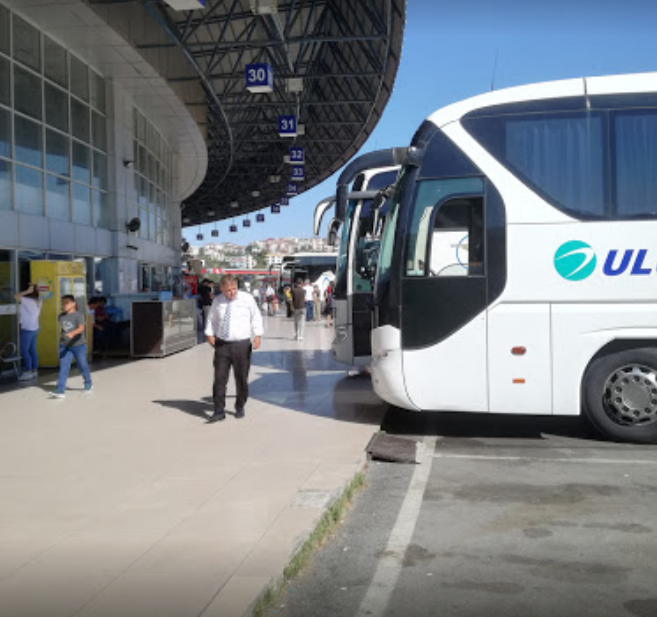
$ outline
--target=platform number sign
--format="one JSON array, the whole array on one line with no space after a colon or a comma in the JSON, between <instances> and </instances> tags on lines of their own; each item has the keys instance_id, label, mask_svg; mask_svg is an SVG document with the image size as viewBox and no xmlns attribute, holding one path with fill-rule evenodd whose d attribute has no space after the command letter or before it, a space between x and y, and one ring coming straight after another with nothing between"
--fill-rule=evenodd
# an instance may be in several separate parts
<instances>
[{"instance_id":1,"label":"platform number sign","mask_svg":"<svg viewBox=\"0 0 657 617\"><path fill-rule=\"evenodd\" d=\"M245 74L246 82L246 89L252 93L269 93L273 92L273 71L271 65L264 63L257 64L250 64L246 66Z\"/></svg>"},{"instance_id":2,"label":"platform number sign","mask_svg":"<svg viewBox=\"0 0 657 617\"><path fill-rule=\"evenodd\" d=\"M218 237L219 237L219 230L215 229L214 228L211 232L211 236L215 238Z\"/></svg>"},{"instance_id":3,"label":"platform number sign","mask_svg":"<svg viewBox=\"0 0 657 617\"><path fill-rule=\"evenodd\" d=\"M243 227L247 228L251 226L251 222L250 219L246 219L244 220L243 221Z\"/></svg>"},{"instance_id":4,"label":"platform number sign","mask_svg":"<svg viewBox=\"0 0 657 617\"><path fill-rule=\"evenodd\" d=\"M233 225L235 224L231 225L230 224L229 230L231 233L235 233L239 230L238 229L237 225Z\"/></svg>"},{"instance_id":5,"label":"platform number sign","mask_svg":"<svg viewBox=\"0 0 657 617\"><path fill-rule=\"evenodd\" d=\"M297 137L297 121L296 116L292 115L287 116L279 116L278 121L278 128L279 136L284 137Z\"/></svg>"},{"instance_id":6,"label":"platform number sign","mask_svg":"<svg viewBox=\"0 0 657 617\"><path fill-rule=\"evenodd\" d=\"M287 196L294 196L298 195L298 187L297 183L290 182L292 183L288 183L287 192Z\"/></svg>"},{"instance_id":7,"label":"platform number sign","mask_svg":"<svg viewBox=\"0 0 657 617\"><path fill-rule=\"evenodd\" d=\"M283 197L281 197L279 201L279 206L289 206L290 202L289 197L285 196Z\"/></svg>"},{"instance_id":8,"label":"platform number sign","mask_svg":"<svg viewBox=\"0 0 657 617\"><path fill-rule=\"evenodd\" d=\"M289 155L290 163L294 165L305 165L305 155L303 147L291 147Z\"/></svg>"},{"instance_id":9,"label":"platform number sign","mask_svg":"<svg viewBox=\"0 0 657 617\"><path fill-rule=\"evenodd\" d=\"M296 182L302 182L305 178L305 172L303 166L294 165L291 169L291 179Z\"/></svg>"},{"instance_id":10,"label":"platform number sign","mask_svg":"<svg viewBox=\"0 0 657 617\"><path fill-rule=\"evenodd\" d=\"M265 222L265 215L260 213L256 215L256 222L261 223Z\"/></svg>"},{"instance_id":11,"label":"platform number sign","mask_svg":"<svg viewBox=\"0 0 657 617\"><path fill-rule=\"evenodd\" d=\"M280 205L276 204L275 204L271 206L271 210L272 214L280 214L281 210L281 209Z\"/></svg>"}]
</instances>

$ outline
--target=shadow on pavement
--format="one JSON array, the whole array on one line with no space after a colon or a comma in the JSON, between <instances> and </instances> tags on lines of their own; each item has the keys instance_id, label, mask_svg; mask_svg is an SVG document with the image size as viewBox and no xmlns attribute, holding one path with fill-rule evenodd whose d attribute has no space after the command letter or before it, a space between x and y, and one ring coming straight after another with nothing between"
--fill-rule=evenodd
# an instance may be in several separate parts
<instances>
[{"instance_id":1,"label":"shadow on pavement","mask_svg":"<svg viewBox=\"0 0 657 617\"><path fill-rule=\"evenodd\" d=\"M391 434L406 435L439 436L445 438L502 438L543 440L553 436L590 441L603 441L602 437L580 417L546 417L472 413L440 412L411 412L391 406L382 424L382 429Z\"/></svg>"}]
</instances>

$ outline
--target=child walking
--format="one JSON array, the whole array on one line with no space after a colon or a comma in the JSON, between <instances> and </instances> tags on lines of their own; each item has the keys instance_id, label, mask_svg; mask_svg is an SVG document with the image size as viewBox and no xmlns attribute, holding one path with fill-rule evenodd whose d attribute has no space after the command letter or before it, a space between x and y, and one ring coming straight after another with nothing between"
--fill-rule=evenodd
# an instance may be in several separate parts
<instances>
[{"instance_id":1,"label":"child walking","mask_svg":"<svg viewBox=\"0 0 657 617\"><path fill-rule=\"evenodd\" d=\"M59 376L55 391L50 395L54 398L63 399L65 395L67 379L74 358L83 377L85 392L91 392L93 388L87 358L87 348L85 334L85 315L79 311L74 297L66 294L62 299L62 312L58 318L61 330L59 354L60 361Z\"/></svg>"}]
</instances>

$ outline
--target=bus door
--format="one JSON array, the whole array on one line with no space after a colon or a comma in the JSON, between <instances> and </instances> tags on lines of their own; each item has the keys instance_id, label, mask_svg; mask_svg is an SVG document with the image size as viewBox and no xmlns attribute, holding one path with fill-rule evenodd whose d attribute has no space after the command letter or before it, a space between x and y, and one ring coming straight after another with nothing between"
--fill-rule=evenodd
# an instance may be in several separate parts
<instances>
[{"instance_id":1,"label":"bus door","mask_svg":"<svg viewBox=\"0 0 657 617\"><path fill-rule=\"evenodd\" d=\"M376 270L376 264L379 242L372 238L372 222L371 201L362 202L360 211L354 221L352 232L352 240L351 253L353 261L350 271L352 278L350 300L351 322L354 359L363 358L367 360L371 355L371 336L373 325L373 283Z\"/></svg>"},{"instance_id":2,"label":"bus door","mask_svg":"<svg viewBox=\"0 0 657 617\"><path fill-rule=\"evenodd\" d=\"M487 344L487 311L486 216L483 178L477 177L426 181L418 183L412 213L408 220L406 254L402 282L401 324L404 376L408 395L417 408L430 410L488 411Z\"/></svg>"}]
</instances>

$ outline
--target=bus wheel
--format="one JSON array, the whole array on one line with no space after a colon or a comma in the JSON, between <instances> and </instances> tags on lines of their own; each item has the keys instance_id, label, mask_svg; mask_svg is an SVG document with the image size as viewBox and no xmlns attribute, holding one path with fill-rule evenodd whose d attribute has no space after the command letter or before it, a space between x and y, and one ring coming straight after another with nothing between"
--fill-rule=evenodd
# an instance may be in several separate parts
<instances>
[{"instance_id":1,"label":"bus wheel","mask_svg":"<svg viewBox=\"0 0 657 617\"><path fill-rule=\"evenodd\" d=\"M600 357L592 362L585 375L583 387L583 405L585 414L589 421L602 433L613 440L640 443L657 443L657 351L649 348L638 348Z\"/></svg>"}]
</instances>

